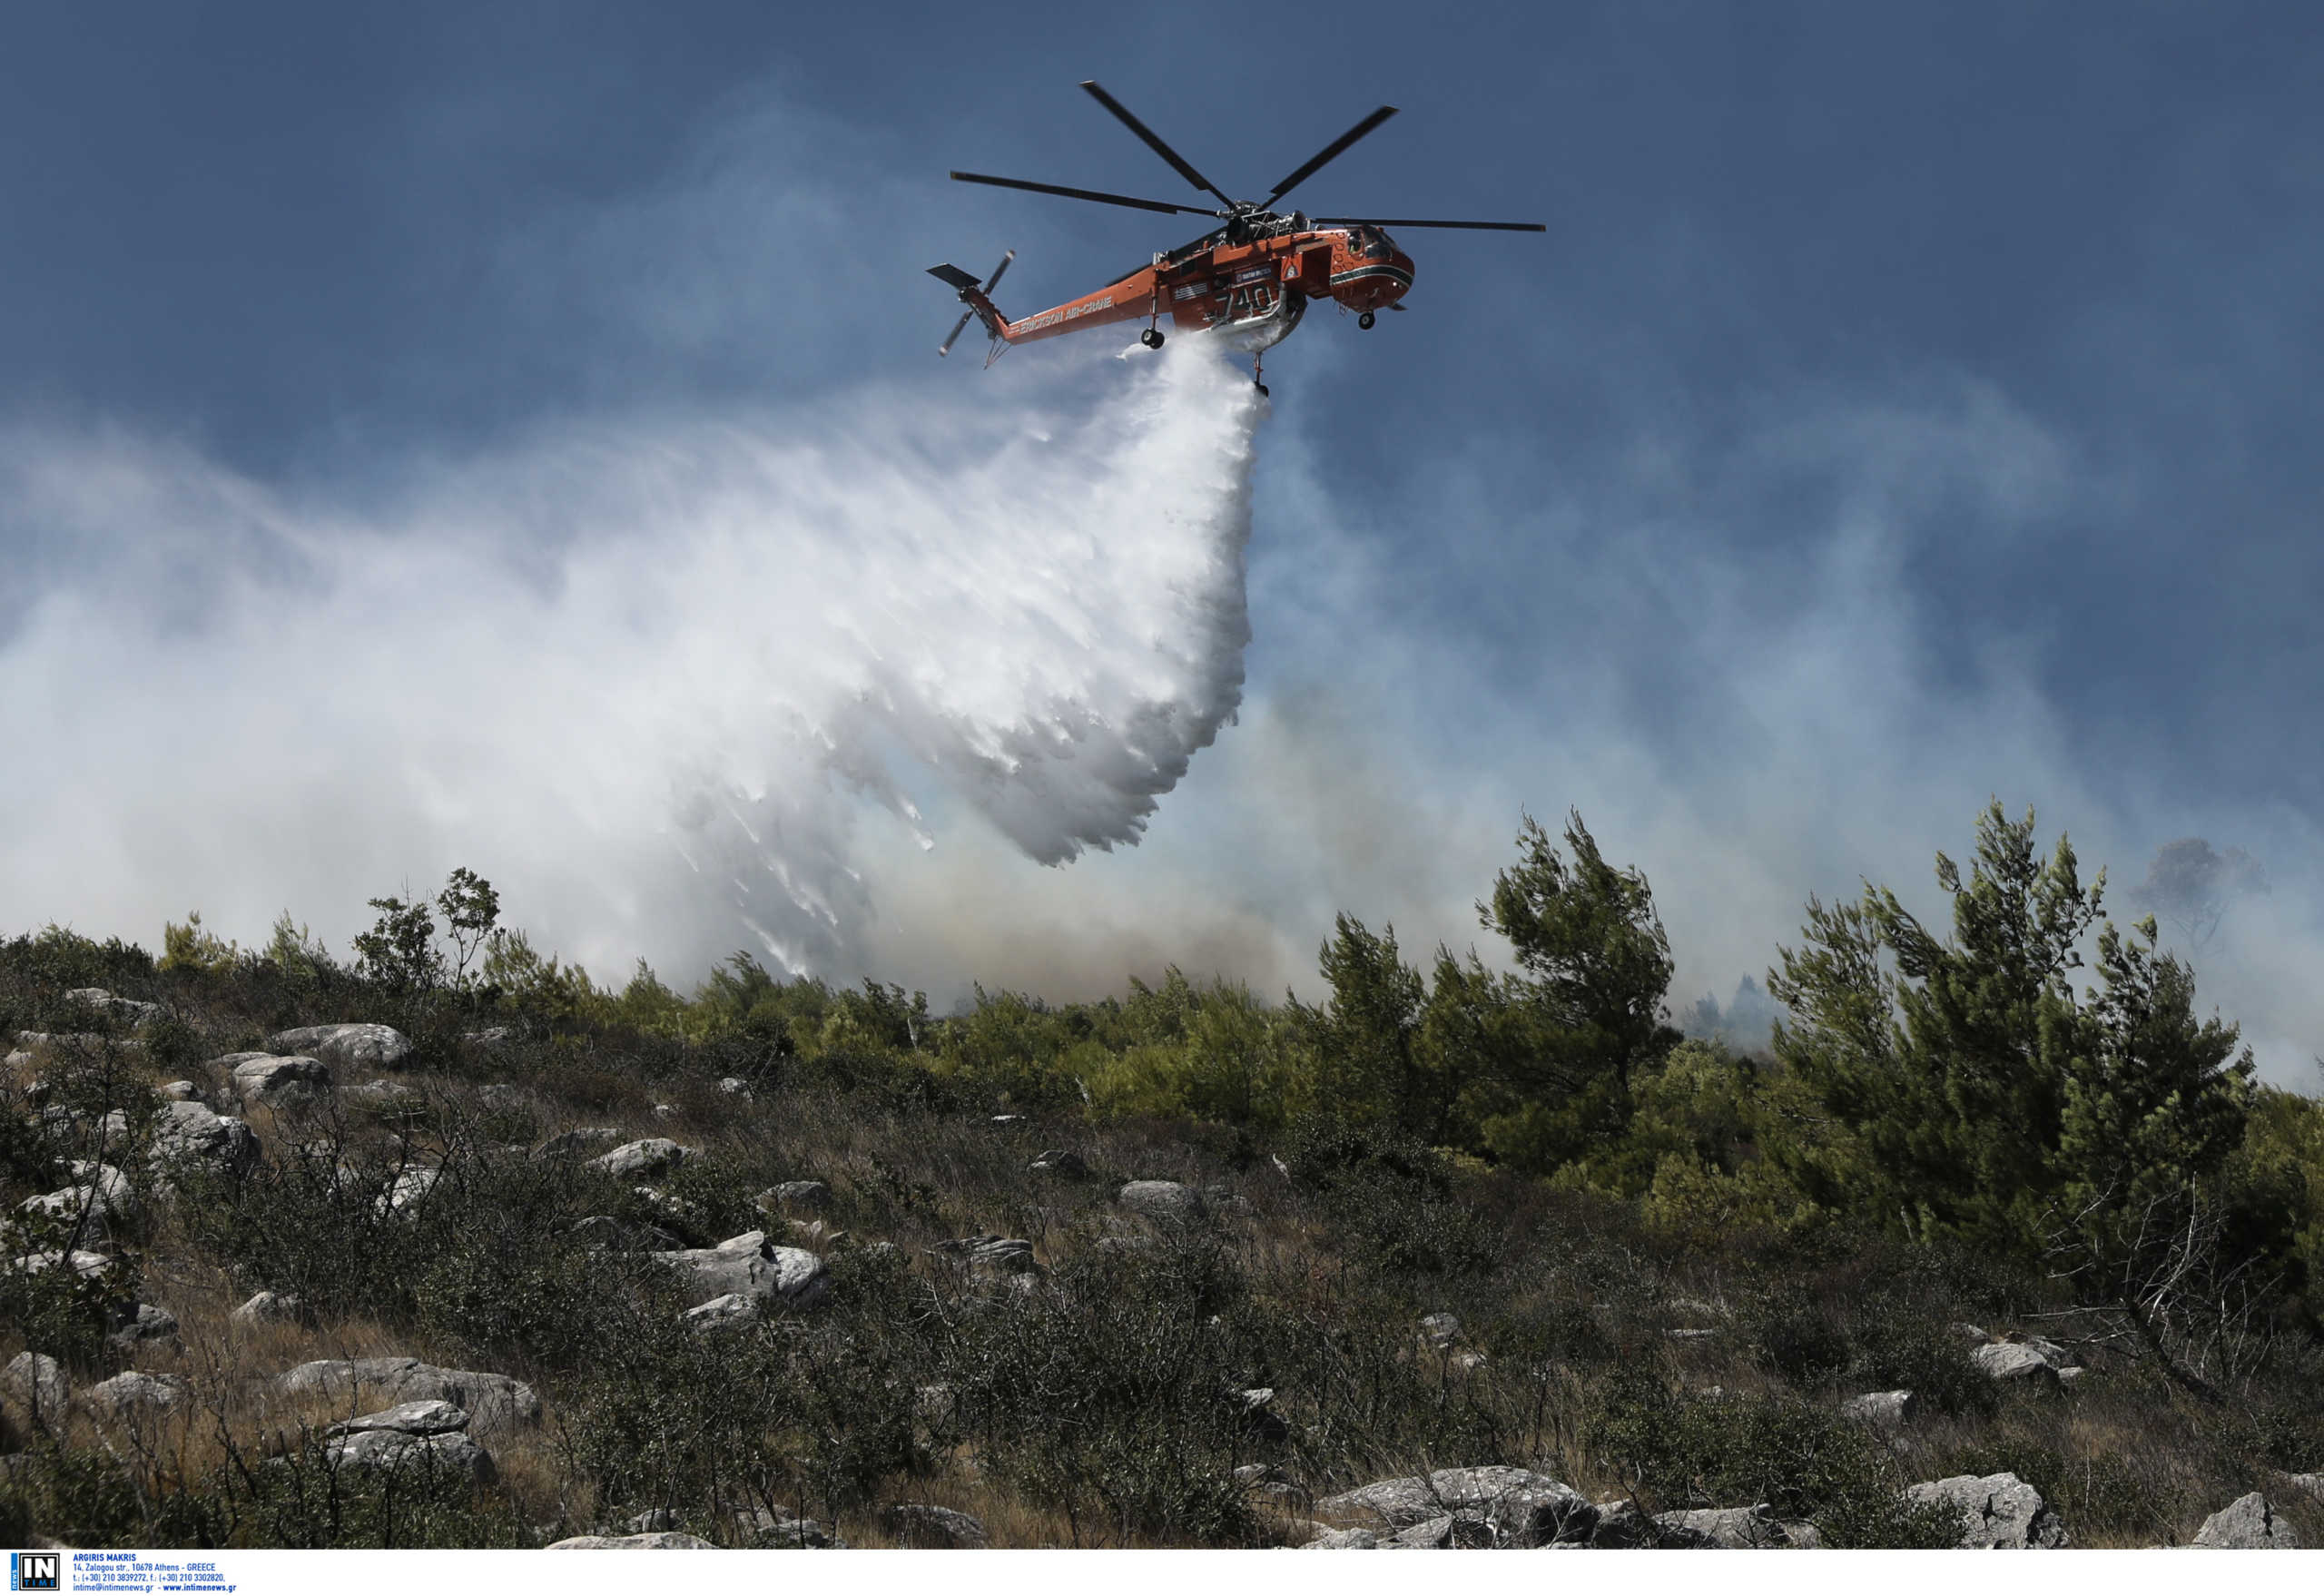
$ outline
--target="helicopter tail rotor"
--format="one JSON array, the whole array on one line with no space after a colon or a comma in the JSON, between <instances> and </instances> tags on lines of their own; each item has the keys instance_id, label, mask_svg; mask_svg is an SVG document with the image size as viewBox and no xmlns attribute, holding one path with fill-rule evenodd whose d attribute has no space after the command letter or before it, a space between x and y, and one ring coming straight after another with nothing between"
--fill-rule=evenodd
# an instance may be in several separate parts
<instances>
[{"instance_id":1,"label":"helicopter tail rotor","mask_svg":"<svg viewBox=\"0 0 2324 1596\"><path fill-rule=\"evenodd\" d=\"M989 298L1014 259L1014 250L1007 251L995 270L980 286L972 275L948 262L929 269L930 273L955 289L960 300L969 307L939 348L940 358L947 356L972 317L981 320L990 338L998 343L1006 340L1008 322Z\"/></svg>"}]
</instances>

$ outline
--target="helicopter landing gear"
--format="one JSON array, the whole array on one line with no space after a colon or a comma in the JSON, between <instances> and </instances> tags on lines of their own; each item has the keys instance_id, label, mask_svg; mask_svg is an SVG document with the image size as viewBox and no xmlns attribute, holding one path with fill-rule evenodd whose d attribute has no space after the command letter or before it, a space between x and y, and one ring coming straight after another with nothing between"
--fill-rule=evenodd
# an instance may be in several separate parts
<instances>
[{"instance_id":1,"label":"helicopter landing gear","mask_svg":"<svg viewBox=\"0 0 2324 1596\"><path fill-rule=\"evenodd\" d=\"M1263 380L1263 356L1255 352L1254 359L1254 384L1259 395L1266 398L1269 394L1269 389Z\"/></svg>"},{"instance_id":2,"label":"helicopter landing gear","mask_svg":"<svg viewBox=\"0 0 2324 1596\"><path fill-rule=\"evenodd\" d=\"M1375 315L1374 311L1367 310L1361 313L1358 318L1358 325L1361 330L1370 330L1375 324Z\"/></svg>"},{"instance_id":3,"label":"helicopter landing gear","mask_svg":"<svg viewBox=\"0 0 2324 1596\"><path fill-rule=\"evenodd\" d=\"M1139 336L1141 344L1149 349L1159 349L1165 341L1165 336L1157 329L1150 327L1141 331Z\"/></svg>"}]
</instances>

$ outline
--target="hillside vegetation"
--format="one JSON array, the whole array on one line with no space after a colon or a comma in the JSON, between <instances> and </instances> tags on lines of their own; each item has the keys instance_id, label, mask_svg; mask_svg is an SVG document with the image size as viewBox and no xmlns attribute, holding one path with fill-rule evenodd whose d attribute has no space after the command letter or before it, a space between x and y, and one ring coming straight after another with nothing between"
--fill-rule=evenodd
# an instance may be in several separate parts
<instances>
[{"instance_id":1,"label":"hillside vegetation","mask_svg":"<svg viewBox=\"0 0 2324 1596\"><path fill-rule=\"evenodd\" d=\"M2024 1544L2180 1544L2251 1492L2268 1535L2324 1545L2323 1104L2258 1083L2231 1024L2199 1014L2193 977L2144 922L2117 927L2063 838L2047 852L1997 804L1980 816L1966 865L1936 858L1952 923L1925 926L1884 888L1807 911L1768 980L1787 1016L1761 1051L1680 1037L1667 1020L1672 959L1644 874L1608 863L1577 814L1556 838L1530 821L1479 911L1514 954L1509 970L1441 950L1414 964L1392 933L1342 915L1320 957L1328 999L1315 1006L1178 975L1095 1004L989 991L950 1017L895 986L783 980L741 953L684 995L645 970L607 987L503 927L491 885L463 870L432 900L389 899L343 961L285 917L265 949L235 948L189 918L150 952L54 928L0 944L0 1036L13 1037L1 1121L0 1538L83 1545L540 1545L583 1534L662 1533L734 1545L1809 1544L1948 1545L1976 1539L1939 1480L2036 1497L2013 1522Z\"/></svg>"}]
</instances>

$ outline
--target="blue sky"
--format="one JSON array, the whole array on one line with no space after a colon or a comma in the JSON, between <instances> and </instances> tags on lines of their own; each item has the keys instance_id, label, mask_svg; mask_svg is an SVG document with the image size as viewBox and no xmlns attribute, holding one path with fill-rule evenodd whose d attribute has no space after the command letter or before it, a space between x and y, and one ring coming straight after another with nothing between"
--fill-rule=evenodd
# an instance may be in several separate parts
<instances>
[{"instance_id":1,"label":"blue sky","mask_svg":"<svg viewBox=\"0 0 2324 1596\"><path fill-rule=\"evenodd\" d=\"M569 427L655 413L955 394L985 377L930 357L952 308L923 267L1019 252L1001 300L1016 314L1072 295L1194 231L1169 219L945 182L952 166L1179 200L1185 186L1073 87L1097 77L1231 192L1255 193L1380 102L1403 113L1298 192L1308 210L1543 220L1546 237L1414 233L1412 308L1370 334L1317 314L1269 362L1276 403L1260 442L1245 713L1169 795L1144 847L1052 872L978 848L944 889L895 887L897 911L992 915L1056 931L1057 955L992 972L1072 989L1180 946L1265 986L1305 978L1334 906L1461 945L1518 818L1578 804L1610 851L1649 871L1681 952L1681 998L1764 970L1806 896L1886 879L1930 903L1929 853L1961 851L1984 797L2034 806L2126 885L2162 841L2196 833L2258 855L2276 886L2205 958L2204 980L2289 1079L2324 1042L2314 983L2324 758L2313 732L2324 473L2315 369L2324 250L2324 22L2307 5L1571 5L1446 15L1351 4L1329 15L1185 5L1141 17L1081 8L470 5L36 8L0 28L0 420L22 438L131 438L335 514L399 502L415 480ZM44 517L0 506L0 647L39 592L92 579L87 551ZM969 933L898 948L901 971L942 987L987 967Z\"/></svg>"}]
</instances>

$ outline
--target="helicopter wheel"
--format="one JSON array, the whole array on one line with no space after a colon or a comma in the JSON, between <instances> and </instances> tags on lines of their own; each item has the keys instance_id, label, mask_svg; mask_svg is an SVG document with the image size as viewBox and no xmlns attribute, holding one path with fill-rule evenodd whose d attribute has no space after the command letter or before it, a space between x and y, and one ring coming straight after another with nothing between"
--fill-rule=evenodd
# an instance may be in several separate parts
<instances>
[{"instance_id":1,"label":"helicopter wheel","mask_svg":"<svg viewBox=\"0 0 2324 1596\"><path fill-rule=\"evenodd\" d=\"M1358 323L1360 329L1369 330L1374 326L1376 318L1374 312L1367 310L1359 315Z\"/></svg>"},{"instance_id":2,"label":"helicopter wheel","mask_svg":"<svg viewBox=\"0 0 2324 1596\"><path fill-rule=\"evenodd\" d=\"M1270 389L1264 383L1255 382L1256 389L1261 397L1268 397Z\"/></svg>"},{"instance_id":3,"label":"helicopter wheel","mask_svg":"<svg viewBox=\"0 0 2324 1596\"><path fill-rule=\"evenodd\" d=\"M1156 329L1150 328L1140 332L1140 342L1149 349L1159 349L1163 344L1166 337Z\"/></svg>"}]
</instances>

